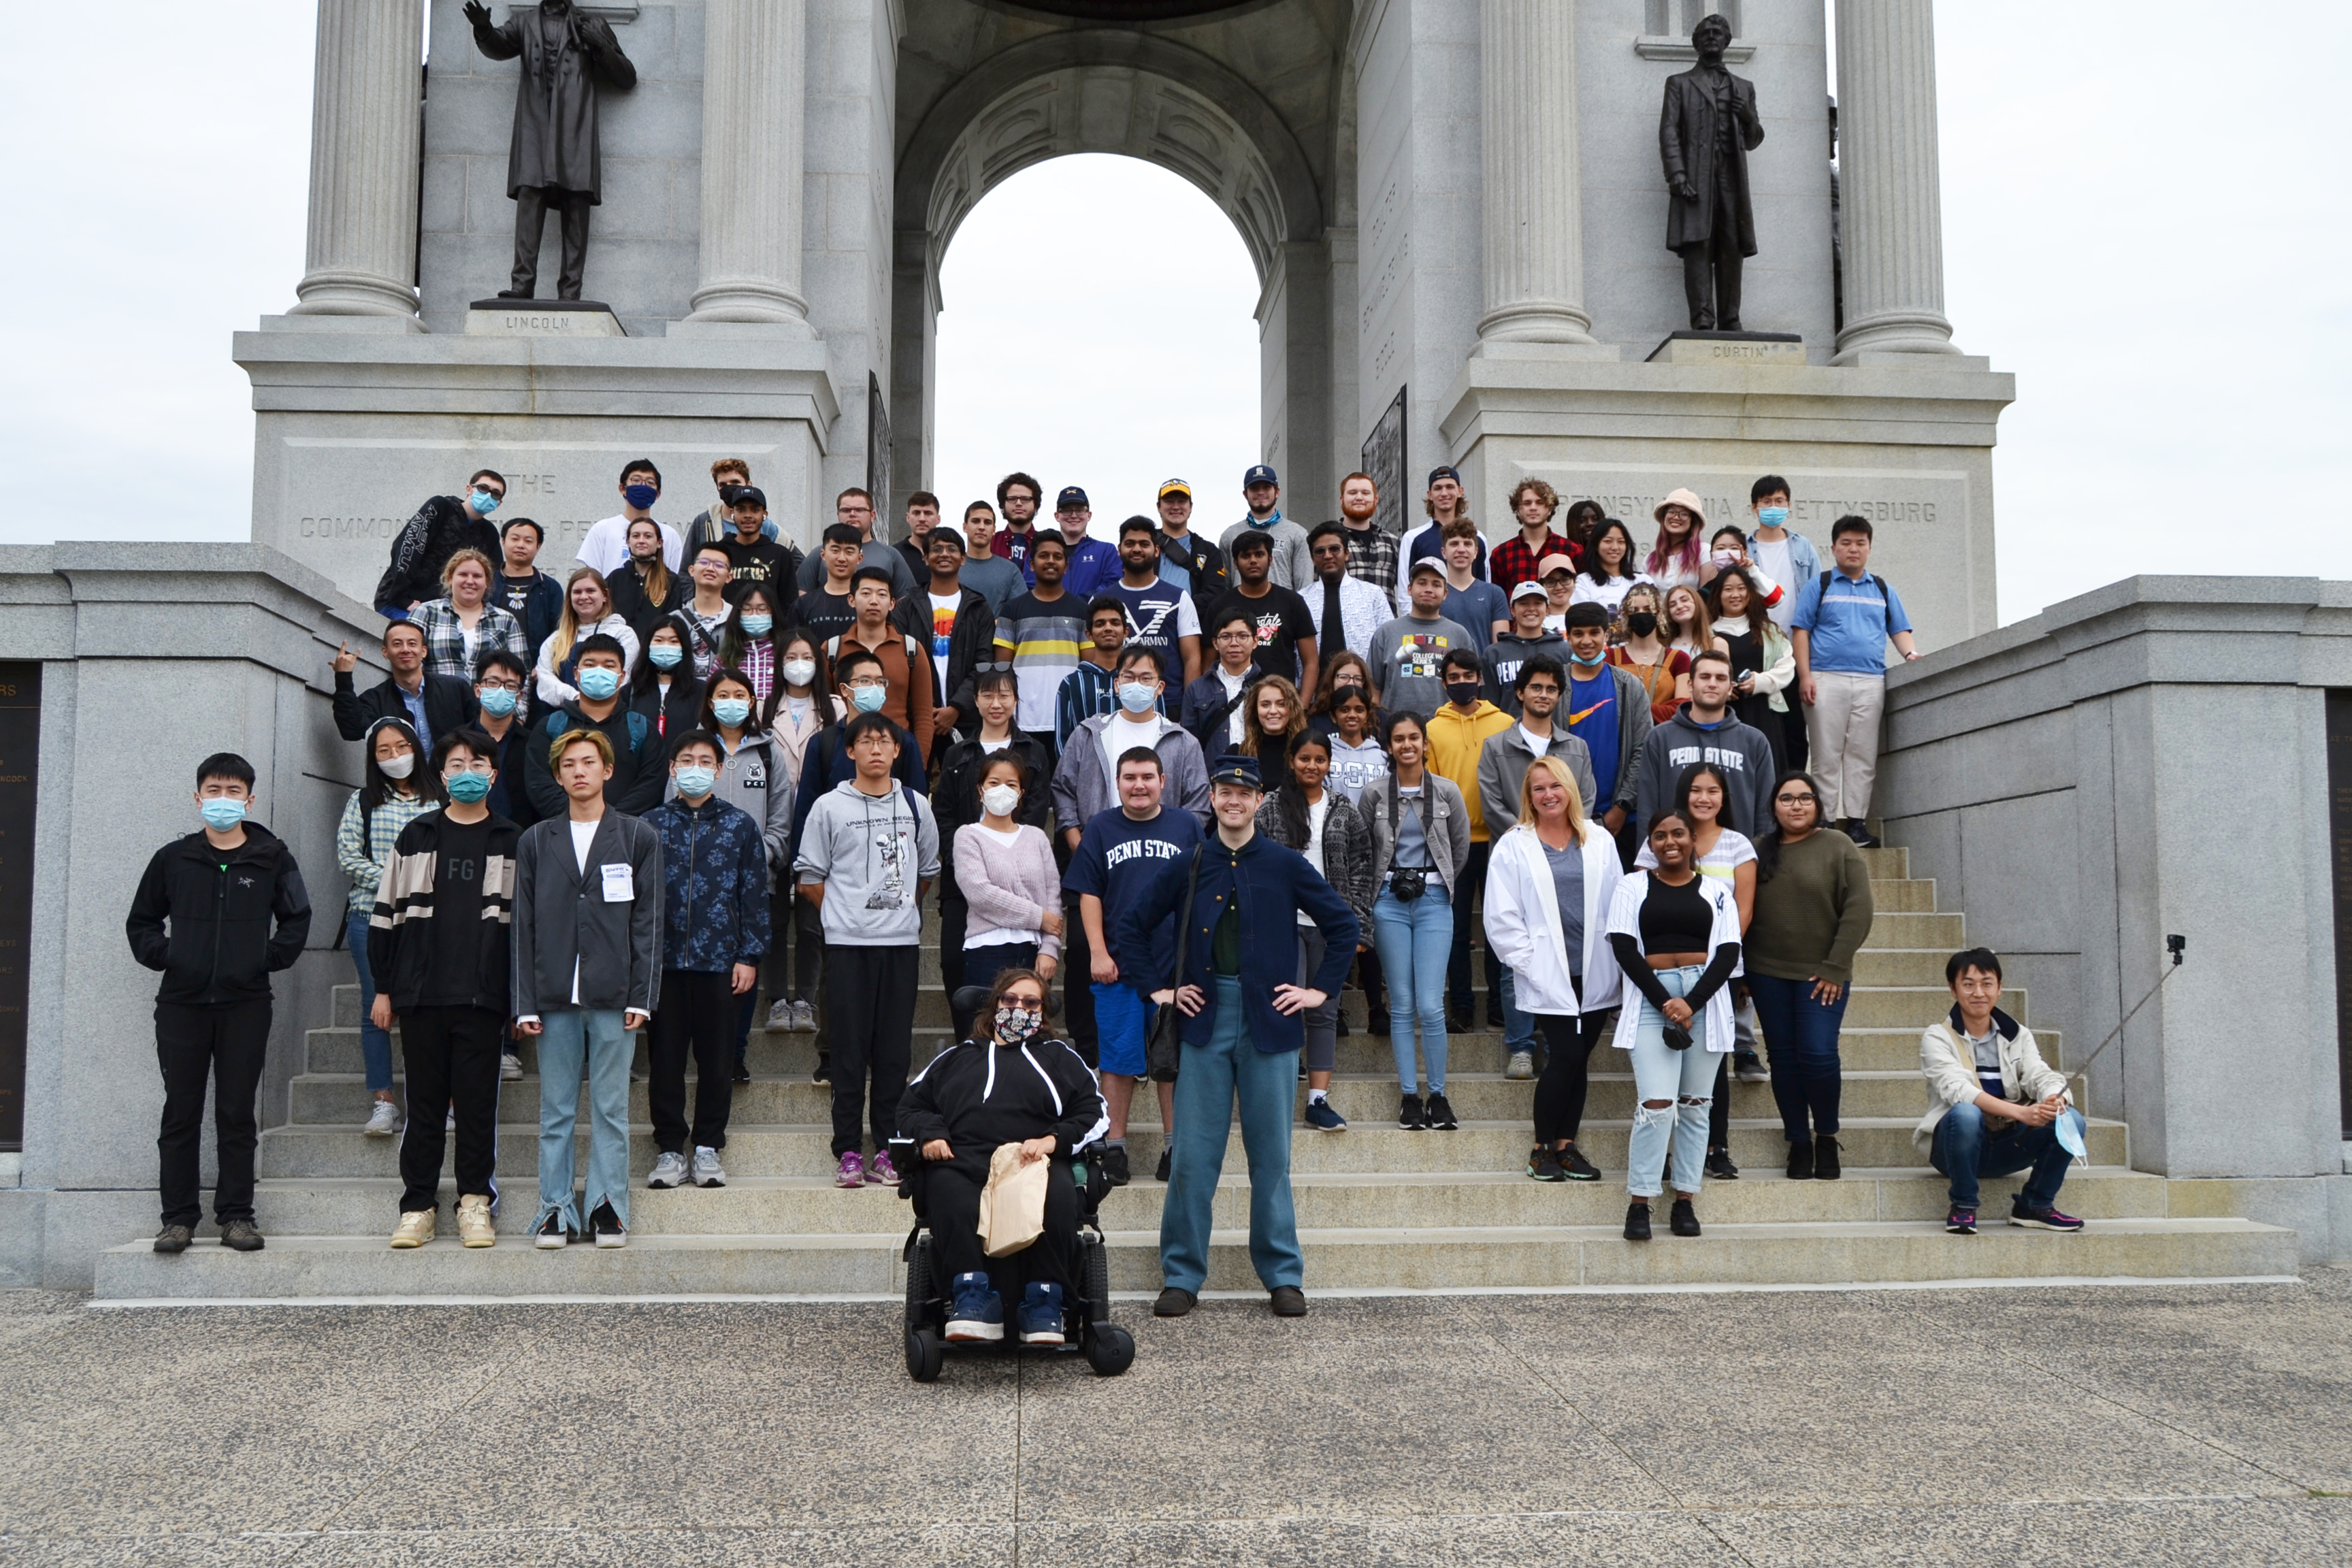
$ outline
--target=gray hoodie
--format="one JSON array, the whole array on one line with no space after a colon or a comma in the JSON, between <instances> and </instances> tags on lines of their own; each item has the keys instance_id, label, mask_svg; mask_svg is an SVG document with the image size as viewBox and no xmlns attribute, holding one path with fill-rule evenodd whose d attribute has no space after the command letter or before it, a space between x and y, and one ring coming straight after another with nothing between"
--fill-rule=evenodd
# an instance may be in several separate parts
<instances>
[{"instance_id":1,"label":"gray hoodie","mask_svg":"<svg viewBox=\"0 0 2352 1568\"><path fill-rule=\"evenodd\" d=\"M801 834L796 868L801 886L823 885L822 922L827 943L853 946L917 946L920 941L919 884L935 882L940 875L940 841L929 803L893 780L888 795L867 796L852 779L817 798Z\"/></svg>"},{"instance_id":2,"label":"gray hoodie","mask_svg":"<svg viewBox=\"0 0 2352 1568\"><path fill-rule=\"evenodd\" d=\"M1100 736L1113 723L1131 728L1118 714L1105 714L1085 720L1062 752L1051 786L1056 821L1064 827L1082 827L1103 811L1120 805L1112 770L1107 765ZM1164 722L1155 748L1160 758L1163 775L1162 804L1192 812L1205 831L1214 825L1210 812L1207 764L1199 742L1173 721Z\"/></svg>"}]
</instances>

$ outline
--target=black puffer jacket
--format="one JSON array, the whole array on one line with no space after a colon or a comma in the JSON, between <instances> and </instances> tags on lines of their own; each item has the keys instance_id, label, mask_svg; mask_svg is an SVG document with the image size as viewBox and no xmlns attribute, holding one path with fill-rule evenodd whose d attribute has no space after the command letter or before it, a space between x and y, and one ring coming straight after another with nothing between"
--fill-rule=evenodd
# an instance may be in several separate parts
<instances>
[{"instance_id":1,"label":"black puffer jacket","mask_svg":"<svg viewBox=\"0 0 2352 1568\"><path fill-rule=\"evenodd\" d=\"M444 596L440 574L448 559L461 548L479 549L499 571L503 554L497 530L488 521L470 518L457 496L437 496L427 499L394 540L387 568L373 596L376 607L389 614L404 616L407 605Z\"/></svg>"},{"instance_id":2,"label":"black puffer jacket","mask_svg":"<svg viewBox=\"0 0 2352 1568\"><path fill-rule=\"evenodd\" d=\"M966 1042L941 1052L909 1085L897 1110L898 1133L920 1144L939 1138L948 1142L953 1152L952 1165L984 1182L992 1152L1002 1144L1053 1134L1057 1155L1067 1155L1102 1137L1108 1130L1107 1110L1093 1073L1068 1042L1041 1036L1022 1046Z\"/></svg>"},{"instance_id":3,"label":"black puffer jacket","mask_svg":"<svg viewBox=\"0 0 2352 1568\"><path fill-rule=\"evenodd\" d=\"M163 973L158 1002L215 1005L266 999L271 994L269 976L298 961L308 935L311 910L298 864L286 845L257 823L246 823L246 843L226 853L214 848L202 830L169 843L154 853L142 876L126 922L126 933L137 963Z\"/></svg>"}]
</instances>

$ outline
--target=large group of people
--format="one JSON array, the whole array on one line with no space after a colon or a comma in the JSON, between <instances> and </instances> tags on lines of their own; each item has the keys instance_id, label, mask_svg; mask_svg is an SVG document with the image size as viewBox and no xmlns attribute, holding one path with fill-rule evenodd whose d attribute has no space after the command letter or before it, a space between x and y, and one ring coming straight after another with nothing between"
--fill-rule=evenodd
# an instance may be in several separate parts
<instances>
[{"instance_id":1,"label":"large group of people","mask_svg":"<svg viewBox=\"0 0 2352 1568\"><path fill-rule=\"evenodd\" d=\"M1472 1028L1478 971L1507 1078L1535 1080L1530 1179L1600 1180L1580 1140L1594 1051L1610 1039L1635 1079L1625 1237L1649 1240L1651 1205L1672 1188L1671 1234L1696 1236L1702 1180L1731 1178L1728 1083L1769 1079L1794 1179L1840 1177L1838 1030L1874 905L1864 857L1888 647L1916 658L1898 591L1871 571L1872 524L1839 517L1822 552L1790 526L1790 482L1759 478L1744 520L1711 519L1687 489L1657 503L1646 550L1624 522L1530 478L1503 497L1510 531L1483 534L1450 466L1429 474L1422 527L1385 533L1371 477L1343 479L1340 517L1308 527L1284 516L1276 470L1249 468L1237 521L1201 531L1186 480L1160 484L1152 511L1098 531L1087 492L1014 472L951 522L928 491L908 498L903 540L877 537L874 497L850 489L806 554L783 535L741 458L710 468L717 498L682 530L662 521L663 476L638 458L561 579L535 564L545 537L488 468L424 506L398 537L378 593L385 678L362 690L348 646L334 659L333 716L360 778L336 834L370 1103L364 1132L401 1140L396 1248L434 1239L445 1143L454 1136L458 1239L492 1246L499 1086L536 1056L541 1105L536 1246L625 1246L629 1224L629 1085L637 1033L646 1032L656 1188L722 1186L732 1089L747 1081L752 1027L816 1036L814 1079L830 1086L834 1184L898 1187L907 1158L961 1173L931 1191L946 1224L977 1202L992 1138L1034 1160L1084 1151L1123 1184L1136 1089L1151 1080L1161 1116L1163 1315L1189 1311L1206 1275L1211 1211L1235 1104L1248 1163L1251 1258L1278 1314L1307 1310L1288 1177L1292 1128L1347 1131L1329 1093L1349 983L1394 1052L1402 1129L1453 1131L1448 1038ZM225 752L198 768L199 830L156 853L129 921L133 951L166 976L159 1001L165 1252L191 1240L205 1072L215 1074L223 1240L252 1247L253 1091L269 1022L269 974L300 952L310 910L292 856L254 819L254 770ZM1973 1231L1978 1173L2032 1167L2017 1223L2076 1228L2054 1208L2065 1087L1997 1001L2000 961L1981 949L1954 958L1954 1012L1922 1045L1932 1109L1920 1145L1952 1179L1951 1229ZM955 1044L922 1073L912 1058L926 903L934 898ZM959 1269L952 1327L985 1338L1003 1321L984 1268ZM1062 1289L1050 1251L1020 1281ZM585 1083L585 1184L574 1182Z\"/></svg>"}]
</instances>

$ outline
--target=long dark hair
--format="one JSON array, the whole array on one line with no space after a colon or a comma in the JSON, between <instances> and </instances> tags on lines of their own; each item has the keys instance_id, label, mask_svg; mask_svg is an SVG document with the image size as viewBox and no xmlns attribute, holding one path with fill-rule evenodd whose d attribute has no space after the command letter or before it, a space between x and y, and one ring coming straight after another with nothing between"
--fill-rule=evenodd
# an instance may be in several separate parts
<instances>
[{"instance_id":1,"label":"long dark hair","mask_svg":"<svg viewBox=\"0 0 2352 1568\"><path fill-rule=\"evenodd\" d=\"M735 597L735 614L728 620L720 645L719 662L723 667L742 668L746 647L754 640L765 640L778 652L777 663L781 665L781 649L775 639L786 631L782 611L773 587L754 579L745 583ZM740 619L755 595L766 607L772 622L765 638L754 639L744 630Z\"/></svg>"},{"instance_id":2,"label":"long dark hair","mask_svg":"<svg viewBox=\"0 0 2352 1568\"><path fill-rule=\"evenodd\" d=\"M820 728L830 726L838 719L831 668L820 637L804 626L796 625L787 629L781 629L771 635L777 657L767 711L761 715L763 724L772 727L776 714L785 699L785 683L782 667L792 645L795 642L805 644L816 667L811 690L813 708Z\"/></svg>"},{"instance_id":3,"label":"long dark hair","mask_svg":"<svg viewBox=\"0 0 2352 1568\"><path fill-rule=\"evenodd\" d=\"M1782 788L1792 782L1801 783L1812 792L1813 832L1823 831L1819 784L1811 774L1801 770L1790 769L1782 772L1775 779L1772 791L1774 802L1772 821L1767 829L1751 837L1757 854L1759 884L1770 880L1777 871L1782 839L1777 810L1777 798Z\"/></svg>"},{"instance_id":4,"label":"long dark hair","mask_svg":"<svg viewBox=\"0 0 2352 1568\"><path fill-rule=\"evenodd\" d=\"M1328 740L1318 732L1309 729L1293 737L1284 756L1285 773L1274 795L1286 841L1293 847L1303 848L1310 838L1310 806L1302 785L1297 778L1295 763L1301 752L1311 747L1323 752L1328 766L1331 751ZM1331 793L1326 785L1327 801Z\"/></svg>"},{"instance_id":5,"label":"long dark hair","mask_svg":"<svg viewBox=\"0 0 2352 1568\"><path fill-rule=\"evenodd\" d=\"M1626 551L1620 563L1620 576L1629 578L1639 574L1633 539L1625 524L1614 518L1604 518L1594 529L1585 547L1584 558L1586 574L1596 584L1606 587L1618 579L1610 574L1602 563L1599 549L1600 542L1612 530L1623 538Z\"/></svg>"},{"instance_id":6,"label":"long dark hair","mask_svg":"<svg viewBox=\"0 0 2352 1568\"><path fill-rule=\"evenodd\" d=\"M1573 502L1563 512L1559 532L1580 548L1588 546L1593 533L1606 519L1604 508L1596 500L1583 499Z\"/></svg>"},{"instance_id":7,"label":"long dark hair","mask_svg":"<svg viewBox=\"0 0 2352 1568\"><path fill-rule=\"evenodd\" d=\"M691 644L684 628L674 616L667 616L647 633L629 679L628 690L633 698L656 689L658 680L666 675L674 683L683 680L691 685L696 680ZM681 646L681 658L678 664L665 672L650 658L653 637L665 629L670 630Z\"/></svg>"},{"instance_id":8,"label":"long dark hair","mask_svg":"<svg viewBox=\"0 0 2352 1568\"><path fill-rule=\"evenodd\" d=\"M1728 581L1737 577L1746 587L1749 595L1747 605L1739 614L1749 619L1751 636L1761 632L1757 621L1765 616L1766 607L1752 575L1746 568L1735 565L1723 568L1708 584L1701 595L1711 622L1725 617L1721 598L1722 587Z\"/></svg>"},{"instance_id":9,"label":"long dark hair","mask_svg":"<svg viewBox=\"0 0 2352 1568\"><path fill-rule=\"evenodd\" d=\"M705 683L697 722L698 726L718 735L722 731L713 710L716 689L722 682L732 681L741 686L753 709L743 726L747 740L763 732L765 728L757 699L756 687L744 672L733 667L721 667L714 670L709 681Z\"/></svg>"},{"instance_id":10,"label":"long dark hair","mask_svg":"<svg viewBox=\"0 0 2352 1568\"><path fill-rule=\"evenodd\" d=\"M407 783L418 798L429 802L446 802L446 796L438 774L415 731L405 721L386 717L371 725L363 738L363 783L359 794L362 813L370 816L397 794L395 783L383 773L374 752L377 736L389 728L408 742L415 760Z\"/></svg>"},{"instance_id":11,"label":"long dark hair","mask_svg":"<svg viewBox=\"0 0 2352 1568\"><path fill-rule=\"evenodd\" d=\"M1695 832L1696 820L1690 808L1690 795L1695 784L1702 778L1712 777L1716 782L1722 795L1722 804L1716 820L1719 828L1738 831L1732 816L1733 805L1728 778L1721 767L1713 763L1702 761L1686 765L1678 775L1675 790L1673 810L1693 824Z\"/></svg>"}]
</instances>

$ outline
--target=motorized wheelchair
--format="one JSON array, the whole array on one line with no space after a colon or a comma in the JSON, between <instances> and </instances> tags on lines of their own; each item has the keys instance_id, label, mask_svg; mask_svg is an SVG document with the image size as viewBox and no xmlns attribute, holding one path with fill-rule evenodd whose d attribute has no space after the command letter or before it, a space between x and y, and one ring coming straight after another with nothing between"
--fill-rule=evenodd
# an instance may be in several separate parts
<instances>
[{"instance_id":1,"label":"motorized wheelchair","mask_svg":"<svg viewBox=\"0 0 2352 1568\"><path fill-rule=\"evenodd\" d=\"M935 1251L925 1206L925 1163L913 1139L891 1140L892 1161L902 1175L898 1194L914 1205L915 1220L902 1253L907 1268L905 1303L905 1354L908 1373L917 1382L929 1383L940 1377L948 1350L1082 1353L1097 1375L1115 1376L1124 1373L1134 1360L1135 1343L1130 1331L1111 1321L1106 1245L1097 1219L1098 1206L1110 1186L1092 1149L1055 1161L1054 1178L1074 1181L1078 1197L1077 1282L1065 1300L1065 1342L1058 1345L1025 1345L1012 1332L999 1342L951 1345L945 1338L949 1283L934 1267ZM957 992L955 1005L968 1015L987 1000L984 987L967 987Z\"/></svg>"}]
</instances>

